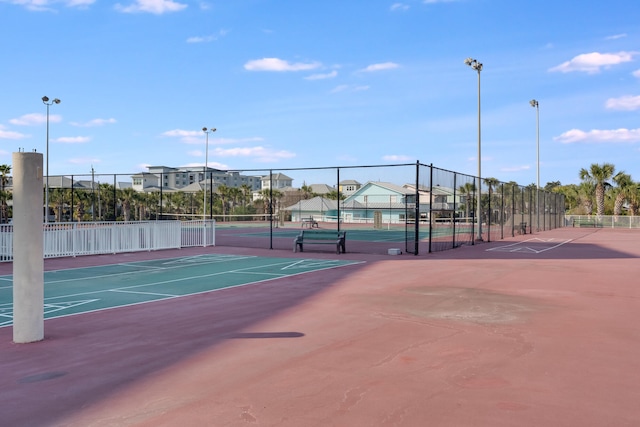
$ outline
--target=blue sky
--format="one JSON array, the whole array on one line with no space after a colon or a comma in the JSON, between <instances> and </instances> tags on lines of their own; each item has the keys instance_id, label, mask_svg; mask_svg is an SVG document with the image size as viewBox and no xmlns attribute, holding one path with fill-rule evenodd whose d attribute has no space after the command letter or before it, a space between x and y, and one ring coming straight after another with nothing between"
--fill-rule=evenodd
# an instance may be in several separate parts
<instances>
[{"instance_id":1,"label":"blue sky","mask_svg":"<svg viewBox=\"0 0 640 427\"><path fill-rule=\"evenodd\" d=\"M208 1L156 0L0 0L1 87L0 116L0 163L11 164L11 153L20 150L46 152L46 108L41 97L60 98L62 103L50 107L49 167L51 175L102 173L134 173L146 170L147 165L185 166L205 163L205 126L218 128L209 138L208 166L226 169L267 169L421 162L474 175L477 171L478 74L463 62L469 56L481 62L482 138L482 176L528 184L536 182L536 112L528 101L538 99L540 118L540 182L579 183L578 170L593 163L609 162L640 180L640 2L629 0L592 1L420 0L242 0ZM317 180L292 174L296 187Z\"/></svg>"}]
</instances>

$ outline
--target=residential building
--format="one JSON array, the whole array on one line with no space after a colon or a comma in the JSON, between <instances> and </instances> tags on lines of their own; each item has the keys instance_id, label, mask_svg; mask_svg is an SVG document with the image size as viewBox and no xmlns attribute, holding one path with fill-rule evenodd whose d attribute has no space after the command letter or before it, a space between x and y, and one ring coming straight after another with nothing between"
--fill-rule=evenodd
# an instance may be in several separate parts
<instances>
[{"instance_id":1,"label":"residential building","mask_svg":"<svg viewBox=\"0 0 640 427\"><path fill-rule=\"evenodd\" d=\"M174 191L179 190L187 192L195 192L199 191L206 186L208 187L209 183L215 188L221 185L238 188L244 185L250 186L251 190L256 191L260 189L261 179L259 176L253 176L243 175L235 171L228 172L212 168L207 168L205 173L205 167L193 167L177 168L162 166L149 166L147 172L143 172L132 176L133 188L138 192L158 191L162 186L163 190Z\"/></svg>"},{"instance_id":2,"label":"residential building","mask_svg":"<svg viewBox=\"0 0 640 427\"><path fill-rule=\"evenodd\" d=\"M362 187L362 184L355 180L344 180L339 183L339 190L343 195L348 196L352 195L353 194Z\"/></svg>"},{"instance_id":3,"label":"residential building","mask_svg":"<svg viewBox=\"0 0 640 427\"><path fill-rule=\"evenodd\" d=\"M274 174L262 176L261 179L261 189L267 189L271 188L276 189L283 189L288 187L292 187L293 179L284 174L280 173L274 173Z\"/></svg>"}]
</instances>

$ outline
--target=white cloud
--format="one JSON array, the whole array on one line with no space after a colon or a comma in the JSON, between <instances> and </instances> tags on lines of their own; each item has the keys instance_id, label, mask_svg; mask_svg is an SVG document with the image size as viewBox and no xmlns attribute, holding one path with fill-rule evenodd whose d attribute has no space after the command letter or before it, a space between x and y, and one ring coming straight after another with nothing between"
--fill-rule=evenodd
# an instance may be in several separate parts
<instances>
[{"instance_id":1,"label":"white cloud","mask_svg":"<svg viewBox=\"0 0 640 427\"><path fill-rule=\"evenodd\" d=\"M5 126L0 125L0 139L10 139L15 140L24 139L28 137L30 136L18 132L6 130Z\"/></svg>"},{"instance_id":2,"label":"white cloud","mask_svg":"<svg viewBox=\"0 0 640 427\"><path fill-rule=\"evenodd\" d=\"M175 130L170 130L163 133L160 135L167 137L174 137L179 138L181 142L189 144L206 144L206 138L204 132L201 130L193 130L173 129Z\"/></svg>"},{"instance_id":3,"label":"white cloud","mask_svg":"<svg viewBox=\"0 0 640 427\"><path fill-rule=\"evenodd\" d=\"M631 111L635 110L640 109L640 96L629 96L625 96L617 98L611 98L607 100L605 105L607 109L622 110Z\"/></svg>"},{"instance_id":4,"label":"white cloud","mask_svg":"<svg viewBox=\"0 0 640 427\"><path fill-rule=\"evenodd\" d=\"M162 137L168 137L179 138L180 142L186 144L201 145L205 145L207 141L204 133L201 129L196 131L179 129L174 129L162 133ZM215 138L210 136L208 141L210 146L253 143L260 143L265 140L261 137L231 138ZM195 149L192 153L200 152ZM204 150L200 151L204 154Z\"/></svg>"},{"instance_id":5,"label":"white cloud","mask_svg":"<svg viewBox=\"0 0 640 427\"><path fill-rule=\"evenodd\" d=\"M618 34L610 36L605 37L605 40L614 40L623 38L627 37L627 34L623 33L622 34Z\"/></svg>"},{"instance_id":6,"label":"white cloud","mask_svg":"<svg viewBox=\"0 0 640 427\"><path fill-rule=\"evenodd\" d=\"M343 84L344 85L340 85L331 90L331 93L336 93L340 92L345 91L349 88L349 85Z\"/></svg>"},{"instance_id":7,"label":"white cloud","mask_svg":"<svg viewBox=\"0 0 640 427\"><path fill-rule=\"evenodd\" d=\"M162 134L163 136L176 137L192 137L197 135L202 136L205 134L201 131L186 130L178 129L173 129L175 130L170 130L165 132Z\"/></svg>"},{"instance_id":8,"label":"white cloud","mask_svg":"<svg viewBox=\"0 0 640 427\"><path fill-rule=\"evenodd\" d=\"M217 40L217 37L213 35L208 35L210 36L195 36L187 38L186 42L189 43L204 43L211 42Z\"/></svg>"},{"instance_id":9,"label":"white cloud","mask_svg":"<svg viewBox=\"0 0 640 427\"><path fill-rule=\"evenodd\" d=\"M143 13L162 14L172 12L176 12L185 9L188 5L181 3L175 2L171 0L135 0L130 6L124 6L118 3L115 5L115 9L124 13Z\"/></svg>"},{"instance_id":10,"label":"white cloud","mask_svg":"<svg viewBox=\"0 0 640 427\"><path fill-rule=\"evenodd\" d=\"M47 118L46 114L33 113L31 114L27 114L15 119L10 119L9 122L15 125L30 126L44 124L47 122ZM49 123L58 123L62 121L62 116L53 114L49 115Z\"/></svg>"},{"instance_id":11,"label":"white cloud","mask_svg":"<svg viewBox=\"0 0 640 427\"><path fill-rule=\"evenodd\" d=\"M209 161L206 166L213 168L223 170L227 170L231 168L227 165L222 163ZM196 162L192 162L184 165L181 165L181 167L189 168L196 167L203 167L205 166L205 162L200 163Z\"/></svg>"},{"instance_id":12,"label":"white cloud","mask_svg":"<svg viewBox=\"0 0 640 427\"><path fill-rule=\"evenodd\" d=\"M216 138L213 143L213 145L222 145L234 144L257 143L262 142L265 140L261 137L249 137L245 138Z\"/></svg>"},{"instance_id":13,"label":"white cloud","mask_svg":"<svg viewBox=\"0 0 640 427\"><path fill-rule=\"evenodd\" d=\"M188 43L206 43L218 40L220 36L221 37L225 36L229 32L226 30L220 30L217 35L197 36L190 37L185 41Z\"/></svg>"},{"instance_id":14,"label":"white cloud","mask_svg":"<svg viewBox=\"0 0 640 427\"><path fill-rule=\"evenodd\" d=\"M403 161L401 162L413 160L411 157L405 155L385 155L381 158L386 161L393 161L391 162Z\"/></svg>"},{"instance_id":15,"label":"white cloud","mask_svg":"<svg viewBox=\"0 0 640 427\"><path fill-rule=\"evenodd\" d=\"M210 150L214 156L221 157L248 157L253 158L257 161L262 162L273 162L284 159L289 159L297 156L293 153L285 150L274 150L260 146L253 147L246 147L228 148L224 149L216 146L213 150Z\"/></svg>"},{"instance_id":16,"label":"white cloud","mask_svg":"<svg viewBox=\"0 0 640 427\"><path fill-rule=\"evenodd\" d=\"M337 71L334 70L330 72L323 74L315 74L305 77L306 80L320 80L325 79L334 78L338 75Z\"/></svg>"},{"instance_id":17,"label":"white cloud","mask_svg":"<svg viewBox=\"0 0 640 427\"><path fill-rule=\"evenodd\" d=\"M62 137L54 139L53 141L59 143L65 143L72 144L85 143L90 141L91 139L90 137L78 136L76 137Z\"/></svg>"},{"instance_id":18,"label":"white cloud","mask_svg":"<svg viewBox=\"0 0 640 427\"><path fill-rule=\"evenodd\" d=\"M348 91L350 92L363 91L370 89L370 86L366 85L355 86L353 85L348 85L344 84L346 85L340 85L331 90L330 93L336 93Z\"/></svg>"},{"instance_id":19,"label":"white cloud","mask_svg":"<svg viewBox=\"0 0 640 427\"><path fill-rule=\"evenodd\" d=\"M67 7L78 7L80 8L88 6L96 2L93 0L7 0L8 3L23 6L28 10L41 12L42 11L55 11L54 7L57 3Z\"/></svg>"},{"instance_id":20,"label":"white cloud","mask_svg":"<svg viewBox=\"0 0 640 427\"><path fill-rule=\"evenodd\" d=\"M405 11L409 9L409 5L407 5L403 3L395 3L391 5L390 10L392 11L396 11L400 10L401 11Z\"/></svg>"},{"instance_id":21,"label":"white cloud","mask_svg":"<svg viewBox=\"0 0 640 427\"><path fill-rule=\"evenodd\" d=\"M554 140L564 143L629 143L640 142L640 128L634 129L630 129L620 128L622 129L606 130L596 130L584 131L577 129L573 129L563 133L559 136L554 138Z\"/></svg>"},{"instance_id":22,"label":"white cloud","mask_svg":"<svg viewBox=\"0 0 640 427\"><path fill-rule=\"evenodd\" d=\"M599 73L603 67L607 69L614 65L632 61L633 57L638 53L632 52L626 52L622 51L617 53L603 53L595 52L579 55L570 60L563 63L555 67L550 68L548 71L553 72L558 71L564 73L579 71L586 72L590 74Z\"/></svg>"},{"instance_id":23,"label":"white cloud","mask_svg":"<svg viewBox=\"0 0 640 427\"><path fill-rule=\"evenodd\" d=\"M640 78L640 69L635 71L631 74L635 77Z\"/></svg>"},{"instance_id":24,"label":"white cloud","mask_svg":"<svg viewBox=\"0 0 640 427\"><path fill-rule=\"evenodd\" d=\"M113 118L106 119L102 119L98 118L99 119L93 119L89 121L84 123L74 122L70 122L70 125L80 127L92 127L103 126L103 125L116 123L116 120Z\"/></svg>"},{"instance_id":25,"label":"white cloud","mask_svg":"<svg viewBox=\"0 0 640 427\"><path fill-rule=\"evenodd\" d=\"M277 58L263 58L261 59L248 61L244 66L245 69L249 71L274 71L278 72L311 70L319 68L321 64L317 62L305 63L289 63L288 61Z\"/></svg>"},{"instance_id":26,"label":"white cloud","mask_svg":"<svg viewBox=\"0 0 640 427\"><path fill-rule=\"evenodd\" d=\"M391 62L387 62L383 63L373 64L359 71L364 72L374 72L384 70L394 69L399 67L399 65L395 63Z\"/></svg>"}]
</instances>

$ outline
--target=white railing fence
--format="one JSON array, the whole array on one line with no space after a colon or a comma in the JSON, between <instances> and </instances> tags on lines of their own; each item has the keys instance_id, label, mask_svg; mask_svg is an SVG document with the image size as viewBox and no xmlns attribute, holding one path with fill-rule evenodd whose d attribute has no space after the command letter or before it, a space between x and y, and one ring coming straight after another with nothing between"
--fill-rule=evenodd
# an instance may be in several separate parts
<instances>
[{"instance_id":1,"label":"white railing fence","mask_svg":"<svg viewBox=\"0 0 640 427\"><path fill-rule=\"evenodd\" d=\"M53 223L43 224L44 242L43 258L72 257L86 255L147 251L198 246L215 246L215 220L198 220L196 221L160 221L138 222L91 222ZM0 261L11 261L13 257L13 248L14 242L13 225L0 225Z\"/></svg>"},{"instance_id":2,"label":"white railing fence","mask_svg":"<svg viewBox=\"0 0 640 427\"><path fill-rule=\"evenodd\" d=\"M622 216L604 215L600 216L594 215L565 215L565 227L590 227L624 229L636 229L640 228L640 216Z\"/></svg>"}]
</instances>

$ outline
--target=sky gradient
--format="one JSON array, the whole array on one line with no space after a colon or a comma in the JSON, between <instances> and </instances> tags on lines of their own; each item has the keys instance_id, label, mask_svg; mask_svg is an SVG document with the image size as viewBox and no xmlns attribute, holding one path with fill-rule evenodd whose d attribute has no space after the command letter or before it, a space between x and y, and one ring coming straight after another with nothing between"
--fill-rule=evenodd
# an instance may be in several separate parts
<instances>
[{"instance_id":1,"label":"sky gradient","mask_svg":"<svg viewBox=\"0 0 640 427\"><path fill-rule=\"evenodd\" d=\"M625 0L596 1L408 0L399 2L379 0L236 0L214 1L146 0L112 2L93 0L0 0L2 100L0 104L0 164L11 164L11 153L20 150L46 152L46 109L41 97L60 98L62 103L50 107L49 169L51 175L102 173L133 173L146 171L146 165L204 166L206 138L201 127L218 128L209 138L208 166L224 169L266 169L406 163L420 162L473 175L477 173L478 113L478 73L463 62L469 56L484 64L480 74L482 161L482 176L526 184L536 183L537 125L532 99L539 101L540 182L579 183L578 170L606 161L640 181L640 2ZM327 179L291 175L295 186Z\"/></svg>"}]
</instances>

